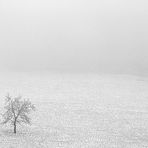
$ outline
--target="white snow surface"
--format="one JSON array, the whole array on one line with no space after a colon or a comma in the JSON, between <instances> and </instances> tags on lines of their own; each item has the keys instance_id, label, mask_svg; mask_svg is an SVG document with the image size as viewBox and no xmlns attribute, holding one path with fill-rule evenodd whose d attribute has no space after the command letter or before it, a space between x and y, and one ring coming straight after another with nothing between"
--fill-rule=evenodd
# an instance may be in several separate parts
<instances>
[{"instance_id":1,"label":"white snow surface","mask_svg":"<svg viewBox=\"0 0 148 148\"><path fill-rule=\"evenodd\" d=\"M36 106L37 110L31 114L32 120L32 126L22 125L18 125L17 134L13 134L13 128L8 125L0 125L0 148L147 148L148 146L148 78L128 75L108 75L86 74L65 74L43 73L0 73L0 111L3 112L4 103L5 97L8 93L12 96L22 95L23 98L29 98L32 102Z\"/></svg>"}]
</instances>

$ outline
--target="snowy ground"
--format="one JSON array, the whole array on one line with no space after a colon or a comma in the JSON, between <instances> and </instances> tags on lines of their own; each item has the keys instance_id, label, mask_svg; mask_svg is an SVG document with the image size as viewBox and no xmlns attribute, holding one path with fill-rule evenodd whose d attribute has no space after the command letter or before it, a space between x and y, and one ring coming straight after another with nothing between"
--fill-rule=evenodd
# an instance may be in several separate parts
<instances>
[{"instance_id":1,"label":"snowy ground","mask_svg":"<svg viewBox=\"0 0 148 148\"><path fill-rule=\"evenodd\" d=\"M12 132L12 129L8 126L1 126L0 135L0 148L147 148L148 146L148 79L133 76L121 75L123 76L105 75L82 75L74 74L76 75L64 74L30 74L15 73L11 74L1 74L0 81L0 94L1 102L0 106L1 113L3 109L4 97L8 92L13 96L21 94L23 97L28 98L36 105L37 111L32 114L32 126L18 126L18 132L15 136Z\"/></svg>"}]
</instances>

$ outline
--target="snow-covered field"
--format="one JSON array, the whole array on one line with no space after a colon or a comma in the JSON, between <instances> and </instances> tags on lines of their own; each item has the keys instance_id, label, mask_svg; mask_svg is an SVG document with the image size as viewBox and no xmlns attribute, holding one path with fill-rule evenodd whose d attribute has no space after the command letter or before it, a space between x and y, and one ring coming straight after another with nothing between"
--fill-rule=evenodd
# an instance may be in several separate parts
<instances>
[{"instance_id":1,"label":"snow-covered field","mask_svg":"<svg viewBox=\"0 0 148 148\"><path fill-rule=\"evenodd\" d=\"M32 114L32 126L19 126L17 135L13 134L13 129L9 126L4 126L0 125L0 148L147 148L148 146L148 79L134 76L122 75L103 75L87 74L89 75L77 74L35 74L12 73L8 74L0 74L0 110L3 111L4 100L7 93L13 96L21 95L25 98L29 98L38 110Z\"/></svg>"}]
</instances>

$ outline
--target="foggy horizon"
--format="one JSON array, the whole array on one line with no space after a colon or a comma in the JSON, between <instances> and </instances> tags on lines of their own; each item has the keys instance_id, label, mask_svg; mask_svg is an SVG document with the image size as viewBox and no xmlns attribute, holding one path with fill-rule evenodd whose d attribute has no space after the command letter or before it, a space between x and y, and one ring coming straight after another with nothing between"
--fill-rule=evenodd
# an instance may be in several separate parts
<instances>
[{"instance_id":1,"label":"foggy horizon","mask_svg":"<svg viewBox=\"0 0 148 148\"><path fill-rule=\"evenodd\" d=\"M62 1L58 0L54 1L42 0L28 0L22 1L16 0L12 1L8 0L2 0L0 3L0 16L1 20L0 27L0 71L10 70L11 71L45 71L68 72L100 73L129 74L145 75L148 76L148 41L147 43L148 35L148 18L147 20L148 12L148 2L144 0L139 1L137 0L107 0L103 1L93 0L77 0L73 1L65 0Z\"/></svg>"},{"instance_id":2,"label":"foggy horizon","mask_svg":"<svg viewBox=\"0 0 148 148\"><path fill-rule=\"evenodd\" d=\"M0 96L1 100L0 107L0 148L72 148L144 148L148 147L148 0L0 0Z\"/></svg>"}]
</instances>

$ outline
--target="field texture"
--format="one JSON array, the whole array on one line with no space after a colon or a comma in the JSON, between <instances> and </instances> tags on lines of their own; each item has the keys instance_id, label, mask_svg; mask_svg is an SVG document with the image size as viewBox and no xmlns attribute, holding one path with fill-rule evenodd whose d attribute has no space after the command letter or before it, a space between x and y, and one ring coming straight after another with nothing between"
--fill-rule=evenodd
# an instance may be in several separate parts
<instances>
[{"instance_id":1,"label":"field texture","mask_svg":"<svg viewBox=\"0 0 148 148\"><path fill-rule=\"evenodd\" d=\"M19 125L17 135L13 134L13 129L10 125L0 126L0 148L147 148L148 146L148 79L134 76L120 75L96 75L88 74L90 75L66 74L34 74L14 73L12 74L1 74L0 79L0 111L3 112L4 100L7 93L13 96L21 95L25 98L29 98L36 107L38 109L31 115L32 119L32 126Z\"/></svg>"}]
</instances>

